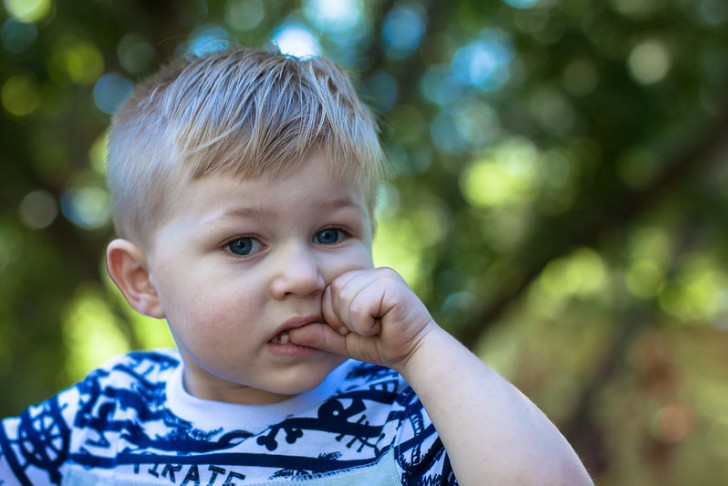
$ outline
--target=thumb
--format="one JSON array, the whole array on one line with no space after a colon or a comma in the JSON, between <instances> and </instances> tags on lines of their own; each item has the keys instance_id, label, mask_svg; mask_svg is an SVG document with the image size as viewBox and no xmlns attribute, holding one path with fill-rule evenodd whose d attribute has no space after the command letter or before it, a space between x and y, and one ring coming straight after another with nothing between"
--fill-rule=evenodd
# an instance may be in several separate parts
<instances>
[{"instance_id":1,"label":"thumb","mask_svg":"<svg viewBox=\"0 0 728 486\"><path fill-rule=\"evenodd\" d=\"M310 347L345 356L350 356L347 351L346 338L327 325L322 323L303 326L289 331L289 340L294 344Z\"/></svg>"}]
</instances>

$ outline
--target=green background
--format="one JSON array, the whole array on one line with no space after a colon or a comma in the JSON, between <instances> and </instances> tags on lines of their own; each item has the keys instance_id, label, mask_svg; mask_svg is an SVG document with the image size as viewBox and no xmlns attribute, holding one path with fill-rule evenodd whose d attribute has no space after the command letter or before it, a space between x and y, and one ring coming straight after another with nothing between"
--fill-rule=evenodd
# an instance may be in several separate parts
<instances>
[{"instance_id":1,"label":"green background","mask_svg":"<svg viewBox=\"0 0 728 486\"><path fill-rule=\"evenodd\" d=\"M134 84L171 57L217 48L230 40L262 48L273 41L291 53L327 55L354 73L361 96L375 108L397 177L384 184L374 260L400 270L440 322L533 399L568 437L599 484L713 485L728 481L728 7L724 0L476 0L464 1L268 0L78 0L3 0L0 11L0 416L14 414L70 384L118 352L171 344L164 323L133 315L107 279L102 254L112 232L103 173L109 115Z\"/></svg>"}]
</instances>

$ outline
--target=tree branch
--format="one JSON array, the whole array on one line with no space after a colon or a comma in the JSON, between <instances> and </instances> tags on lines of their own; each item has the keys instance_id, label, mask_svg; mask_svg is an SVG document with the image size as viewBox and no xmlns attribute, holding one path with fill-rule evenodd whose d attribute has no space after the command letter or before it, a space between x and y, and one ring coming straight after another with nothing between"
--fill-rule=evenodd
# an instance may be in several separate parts
<instances>
[{"instance_id":1,"label":"tree branch","mask_svg":"<svg viewBox=\"0 0 728 486\"><path fill-rule=\"evenodd\" d=\"M463 343L472 349L482 334L489 329L511 304L516 301L539 275L550 261L566 254L575 248L595 245L603 235L624 230L628 223L648 208L653 207L678 187L691 181L699 171L705 170L718 159L720 154L728 149L728 105L702 138L688 146L664 164L666 168L651 186L643 190L626 191L615 197L616 204L604 207L600 214L592 216L578 224L572 224L573 232L566 237L558 247L535 258L529 266L523 270L518 278L503 287L499 296L475 315L459 336Z\"/></svg>"}]
</instances>

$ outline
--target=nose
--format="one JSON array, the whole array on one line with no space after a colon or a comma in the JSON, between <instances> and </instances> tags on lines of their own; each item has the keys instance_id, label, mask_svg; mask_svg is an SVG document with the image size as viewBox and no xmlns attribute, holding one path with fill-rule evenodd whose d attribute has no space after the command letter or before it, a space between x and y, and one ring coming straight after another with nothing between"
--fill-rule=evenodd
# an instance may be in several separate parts
<instances>
[{"instance_id":1,"label":"nose","mask_svg":"<svg viewBox=\"0 0 728 486\"><path fill-rule=\"evenodd\" d=\"M307 296L323 291L326 285L315 250L306 245L295 242L279 247L274 262L275 267L271 283L271 290L275 299L281 299L291 296Z\"/></svg>"}]
</instances>

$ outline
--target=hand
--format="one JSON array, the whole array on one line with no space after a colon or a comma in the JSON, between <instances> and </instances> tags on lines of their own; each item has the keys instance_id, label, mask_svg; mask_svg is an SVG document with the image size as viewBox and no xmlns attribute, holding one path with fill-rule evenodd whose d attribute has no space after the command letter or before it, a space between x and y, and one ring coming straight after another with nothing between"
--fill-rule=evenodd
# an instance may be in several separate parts
<instances>
[{"instance_id":1,"label":"hand","mask_svg":"<svg viewBox=\"0 0 728 486\"><path fill-rule=\"evenodd\" d=\"M322 309L325 325L311 325L290 331L289 336L291 342L320 349L364 361L389 367L400 371L414 353L422 340L436 325L424 305L398 273L388 267L348 272L337 277L324 291L322 299Z\"/></svg>"},{"instance_id":2,"label":"hand","mask_svg":"<svg viewBox=\"0 0 728 486\"><path fill-rule=\"evenodd\" d=\"M532 402L434 322L424 305L398 274L391 269L382 268L348 272L335 279L323 292L322 311L325 323L308 325L289 331L289 341L392 368L400 373L421 400L447 451L451 464L460 484L593 484L578 457L561 434Z\"/></svg>"}]
</instances>

